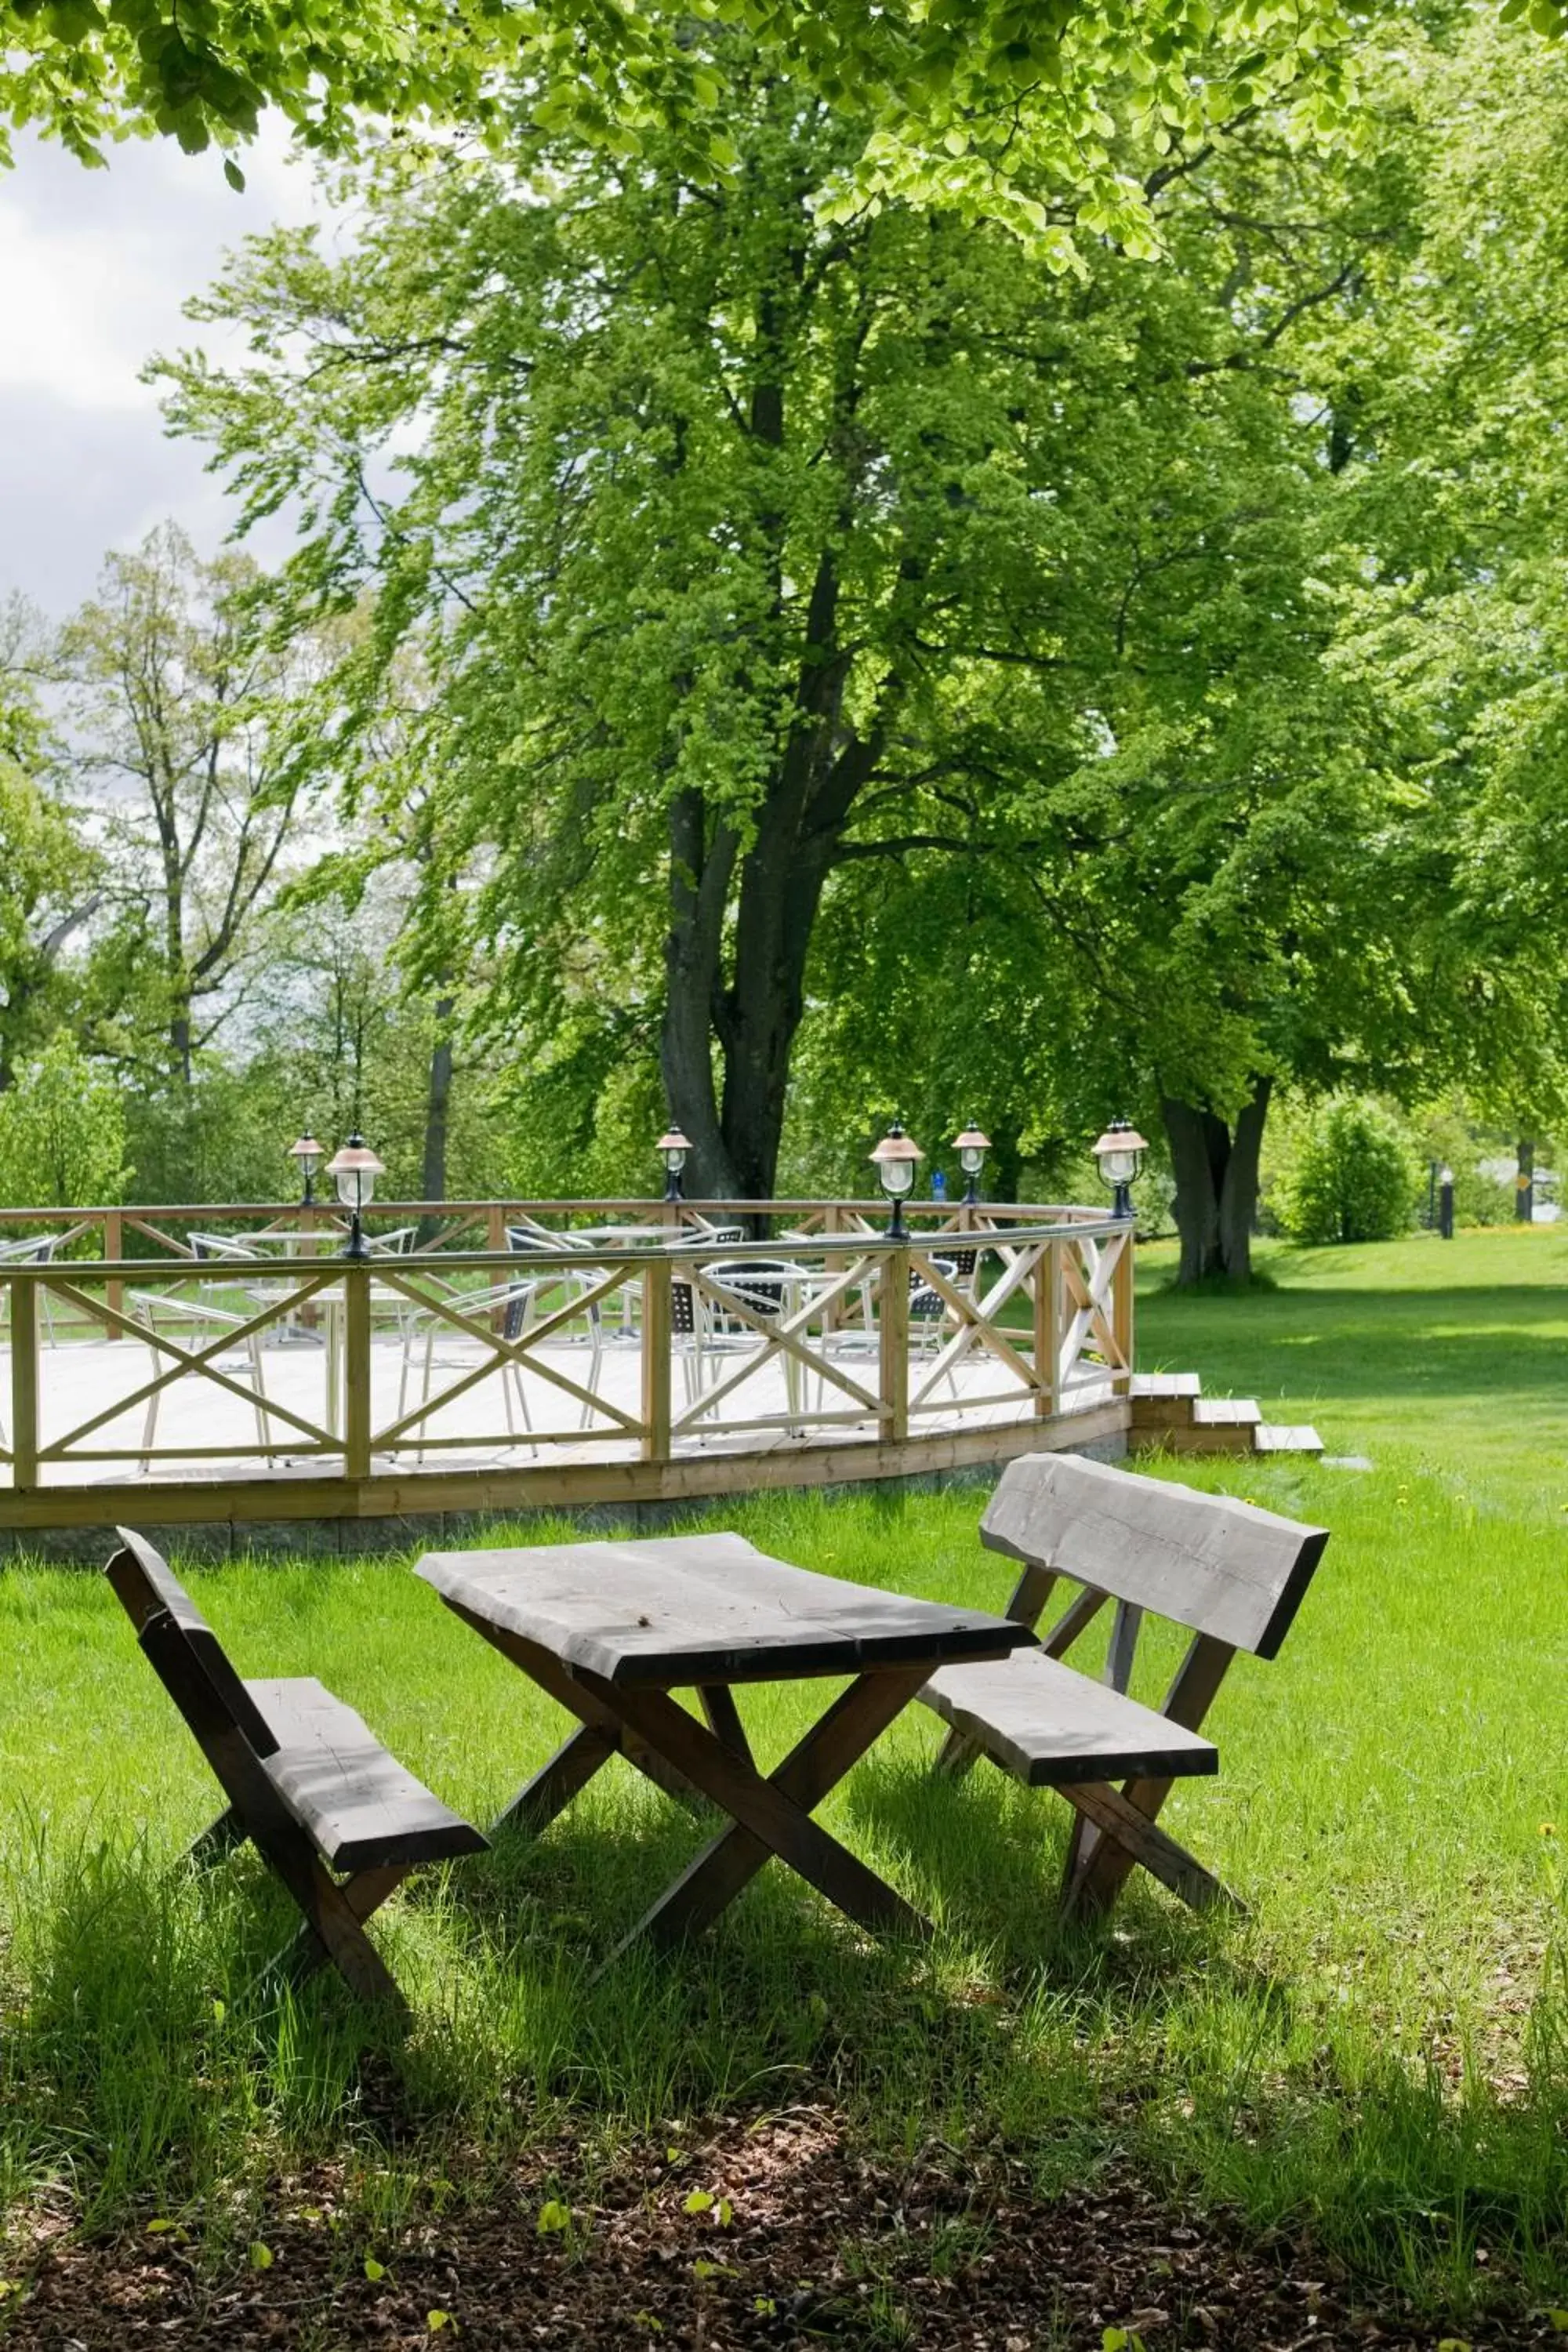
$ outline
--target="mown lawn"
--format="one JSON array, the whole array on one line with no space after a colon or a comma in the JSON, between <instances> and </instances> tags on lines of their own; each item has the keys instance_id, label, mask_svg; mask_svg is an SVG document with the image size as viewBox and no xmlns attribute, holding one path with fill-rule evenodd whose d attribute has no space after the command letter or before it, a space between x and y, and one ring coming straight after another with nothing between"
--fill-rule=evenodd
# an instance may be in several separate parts
<instances>
[{"instance_id":1,"label":"mown lawn","mask_svg":"<svg viewBox=\"0 0 1568 2352\"><path fill-rule=\"evenodd\" d=\"M413 1882L378 1931L416 2012L406 2039L368 2021L326 1979L280 2007L246 1991L286 1916L244 1862L195 1881L174 1861L214 1808L210 1781L99 1579L13 1569L0 1576L0 2193L13 2216L47 2209L95 2228L179 2215L210 2242L244 2244L278 2179L328 2158L346 2165L344 2192L387 2225L421 2198L481 2198L512 2155L569 2129L584 2167L704 2117L826 2099L879 2150L1001 2146L1027 2158L1043 2191L1131 2158L1169 2190L1321 2242L1374 2295L1394 2290L1441 2314L1568 2304L1568 1239L1545 1231L1265 1257L1274 1290L1185 1300L1162 1289L1161 1252L1145 1254L1140 1361L1200 1370L1210 1391L1256 1393L1272 1418L1317 1421L1331 1453L1370 1456L1371 1471L1285 1463L1146 1464L1329 1525L1334 1539L1280 1660L1235 1668L1215 1718L1224 1769L1173 1799L1170 1822L1251 1900L1249 1921L1194 1920L1152 1887L1135 1886L1109 1937L1059 1943L1049 1924L1066 1809L984 1771L956 1789L931 1781L935 1719L912 1714L839 1791L827 1817L940 1923L932 1953L868 1945L777 1870L766 1874L715 1935L678 1957L597 1965L695 1841L691 1822L616 1764L547 1836ZM452 1802L485 1821L555 1742L558 1717L395 1562L257 1564L190 1578L245 1672L320 1674ZM725 1516L761 1545L825 1571L999 1606L1010 1580L974 1536L982 1496L972 1489L907 1500L765 1498ZM747 1701L759 1748L780 1750L821 1695ZM1173 1644L1154 1642L1139 1687L1152 1696Z\"/></svg>"}]
</instances>

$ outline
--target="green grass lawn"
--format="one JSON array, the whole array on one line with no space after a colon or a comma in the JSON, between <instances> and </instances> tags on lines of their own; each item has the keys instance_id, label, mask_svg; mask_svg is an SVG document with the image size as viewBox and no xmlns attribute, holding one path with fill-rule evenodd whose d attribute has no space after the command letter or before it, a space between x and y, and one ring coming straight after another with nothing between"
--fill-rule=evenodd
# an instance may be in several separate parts
<instances>
[{"instance_id":1,"label":"green grass lawn","mask_svg":"<svg viewBox=\"0 0 1568 2352\"><path fill-rule=\"evenodd\" d=\"M1256 1394L1271 1418L1317 1421L1331 1452L1369 1455L1370 1473L1285 1461L1147 1464L1328 1525L1333 1541L1279 1661L1238 1661L1213 1719L1223 1773L1177 1792L1167 1818L1254 1906L1248 1921L1197 1920L1137 1881L1106 1937L1058 1941L1050 1922L1067 1809L983 1770L957 1788L930 1780L937 1723L913 1711L835 1797L826 1818L939 1922L933 1951L869 1945L774 1868L707 1939L677 1957L596 1965L696 1842L691 1821L615 1764L536 1847L520 1842L410 1885L377 1931L416 2007L405 2038L369 2021L326 1979L280 2007L245 1990L287 1926L286 1913L244 1861L195 1881L175 1857L215 1809L210 1780L100 1579L10 1569L0 1579L0 2197L15 2214L49 2196L92 2226L180 2211L214 2239L243 2242L272 2182L318 2159L342 2159L352 2194L384 2219L421 2198L480 2196L519 2147L570 2127L584 2163L705 2115L826 2097L880 2146L1003 2144L1027 2156L1046 2189L1128 2154L1193 2200L1239 2207L1252 2225L1307 2229L1366 2282L1461 2315L1476 2298L1568 2304L1568 1937L1561 1854L1568 1827L1568 1238L1546 1230L1264 1257L1275 1289L1188 1300L1162 1288L1162 1252L1145 1254L1140 1362L1200 1370L1210 1391ZM235 1567L190 1578L244 1672L320 1674L451 1802L488 1820L555 1742L560 1717L395 1561ZM724 1516L761 1545L810 1566L917 1592L1000 1604L1011 1579L976 1542L976 1491L917 1499L767 1497ZM745 1701L759 1749L776 1754L823 1701L819 1690ZM1154 1639L1137 1688L1153 1696L1175 1644Z\"/></svg>"}]
</instances>

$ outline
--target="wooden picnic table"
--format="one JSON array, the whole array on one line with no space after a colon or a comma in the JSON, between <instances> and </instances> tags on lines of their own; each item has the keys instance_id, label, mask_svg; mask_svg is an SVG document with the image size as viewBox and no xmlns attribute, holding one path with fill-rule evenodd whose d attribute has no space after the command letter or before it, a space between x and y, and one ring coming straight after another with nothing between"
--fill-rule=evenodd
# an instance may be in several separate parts
<instances>
[{"instance_id":1,"label":"wooden picnic table","mask_svg":"<svg viewBox=\"0 0 1568 2352\"><path fill-rule=\"evenodd\" d=\"M775 1854L847 1914L867 1927L929 1933L929 1922L812 1818L815 1810L942 1664L1000 1659L1037 1637L1013 1620L833 1579L769 1558L733 1532L425 1556L416 1570L461 1618L580 1720L576 1729L500 1817L539 1832L616 1752L670 1793L708 1797L729 1819L628 1935L671 1939L710 1924ZM733 1693L737 1685L846 1675L851 1679L778 1766L765 1774L754 1760ZM670 1694L694 1687L706 1720L700 1720Z\"/></svg>"}]
</instances>

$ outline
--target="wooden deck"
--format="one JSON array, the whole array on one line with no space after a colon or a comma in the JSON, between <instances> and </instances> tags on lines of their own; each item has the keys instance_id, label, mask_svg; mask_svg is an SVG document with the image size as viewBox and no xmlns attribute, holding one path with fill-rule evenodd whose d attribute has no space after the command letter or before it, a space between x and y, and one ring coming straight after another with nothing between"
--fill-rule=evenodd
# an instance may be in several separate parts
<instances>
[{"instance_id":1,"label":"wooden deck","mask_svg":"<svg viewBox=\"0 0 1568 2352\"><path fill-rule=\"evenodd\" d=\"M598 1235L542 1234L503 1251L431 1250L353 1264L314 1242L231 1261L96 1259L0 1267L0 1536L12 1549L129 1519L139 1525L231 1531L318 1525L394 1528L412 1518L668 1505L770 1487L834 1485L998 1465L1020 1452L1062 1446L1118 1450L1131 1419L1131 1231L1089 1212L949 1210L940 1228L895 1243L850 1204L829 1204L821 1229L763 1244L718 1239L711 1203ZM385 1212L410 1221L419 1203Z\"/></svg>"}]
</instances>

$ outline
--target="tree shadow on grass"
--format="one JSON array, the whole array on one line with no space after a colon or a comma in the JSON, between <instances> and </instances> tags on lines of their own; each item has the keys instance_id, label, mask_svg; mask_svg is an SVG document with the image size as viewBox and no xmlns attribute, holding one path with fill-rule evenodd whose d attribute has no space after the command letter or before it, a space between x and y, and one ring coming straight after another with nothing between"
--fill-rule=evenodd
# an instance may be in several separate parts
<instances>
[{"instance_id":1,"label":"tree shadow on grass","mask_svg":"<svg viewBox=\"0 0 1568 2352\"><path fill-rule=\"evenodd\" d=\"M1184 1312L1168 1325L1152 1301L1140 1354L1151 1366L1202 1352L1209 1382L1329 1400L1384 1397L1402 1390L1441 1396L1561 1395L1563 1293L1543 1287L1542 1291L1435 1290L1278 1295L1256 1316L1232 1303L1222 1313Z\"/></svg>"},{"instance_id":2,"label":"tree shadow on grass","mask_svg":"<svg viewBox=\"0 0 1568 2352\"><path fill-rule=\"evenodd\" d=\"M849 1811L913 1900L950 1933L986 1955L998 1977L1013 1984L1035 1976L1106 1992L1132 1979L1173 1982L1222 1967L1273 2001L1288 1997L1288 1987L1258 1969L1224 1914L1197 1915L1135 1870L1121 1891L1110 1922L1064 1927L1059 1917L1063 1871L1073 1815L1065 1800L1053 1790L1026 1789L983 1760L962 1780L939 1776L923 1758L872 1758L850 1782Z\"/></svg>"},{"instance_id":3,"label":"tree shadow on grass","mask_svg":"<svg viewBox=\"0 0 1568 2352\"><path fill-rule=\"evenodd\" d=\"M376 1931L416 2005L409 2032L392 2032L327 1972L281 2000L245 1990L292 1927L292 1912L252 1855L196 1876L139 1845L84 1847L24 1885L10 1957L0 2135L38 2177L71 2177L88 2225L208 2201L243 2220L246 2184L302 2161L403 2166L409 2179L494 2171L552 2134L586 2146L680 2132L683 2119L825 2103L892 2151L994 2142L1024 2153L1041 2186L1080 2182L1130 2137L1210 2202L1233 2201L1259 2223L1311 2221L1350 2258L1387 2268L1407 2234L1411 2264L1471 2265L1478 2236L1546 2277L1568 2174L1568 2061L1511 2104L1479 2085L1458 2094L1351 2021L1338 2033L1306 2015L1250 1937L1133 1881L1108 1931L1064 1937L1053 1926L1066 1811L996 1778L943 1784L913 1762L871 1758L852 1776L840 1816L848 1843L942 1916L933 1947L868 1937L773 1864L712 1931L671 1953L637 1948L602 1967L628 1927L700 1845L710 1822L633 1785L596 1790L537 1843L523 1837L410 1883Z\"/></svg>"}]
</instances>

